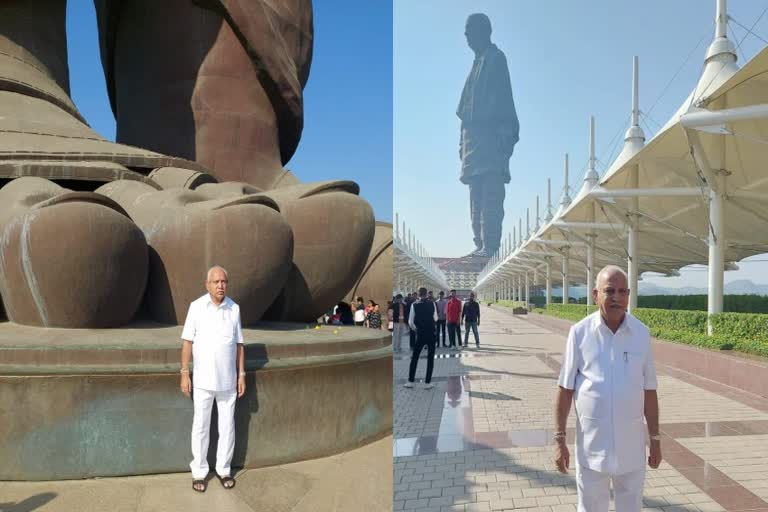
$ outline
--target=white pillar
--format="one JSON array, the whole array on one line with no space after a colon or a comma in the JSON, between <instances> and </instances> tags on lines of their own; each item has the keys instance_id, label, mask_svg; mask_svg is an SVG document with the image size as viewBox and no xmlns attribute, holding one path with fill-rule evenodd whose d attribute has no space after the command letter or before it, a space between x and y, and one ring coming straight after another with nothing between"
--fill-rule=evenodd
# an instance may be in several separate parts
<instances>
[{"instance_id":1,"label":"white pillar","mask_svg":"<svg viewBox=\"0 0 768 512\"><path fill-rule=\"evenodd\" d=\"M529 272L525 270L525 306L527 309L529 302L530 304L530 289Z\"/></svg>"},{"instance_id":2,"label":"white pillar","mask_svg":"<svg viewBox=\"0 0 768 512\"><path fill-rule=\"evenodd\" d=\"M636 215L630 215L629 221L630 221L628 236L628 262L627 264L630 293L628 308L630 315L637 308L638 298L638 263L637 250L638 220Z\"/></svg>"},{"instance_id":3,"label":"white pillar","mask_svg":"<svg viewBox=\"0 0 768 512\"><path fill-rule=\"evenodd\" d=\"M709 242L708 283L708 316L722 312L723 306L724 262L724 250L725 246L724 235L724 201L723 196L725 188L725 183L722 176L718 176L719 186L719 191L710 190L709 221L710 225ZM708 319L707 331L709 335L713 335L712 319Z\"/></svg>"},{"instance_id":4,"label":"white pillar","mask_svg":"<svg viewBox=\"0 0 768 512\"><path fill-rule=\"evenodd\" d=\"M639 261L637 252L638 246L638 239L639 217L634 213L629 216L628 249L628 258L627 269L630 292L628 310L630 314L636 309L638 304L639 282ZM639 182L639 166L634 166L630 171L630 186L633 188L638 188ZM633 212L636 212L639 210L639 198L635 197L631 201ZM637 107L636 103L633 106L633 122L635 117L635 110ZM635 71L635 85L637 75ZM635 67L638 61L635 59ZM636 95L633 95L636 102Z\"/></svg>"},{"instance_id":5,"label":"white pillar","mask_svg":"<svg viewBox=\"0 0 768 512\"><path fill-rule=\"evenodd\" d=\"M551 258L547 256L546 261L546 301L545 301L548 306L551 302L551 290L552 286L551 277Z\"/></svg>"},{"instance_id":6,"label":"white pillar","mask_svg":"<svg viewBox=\"0 0 768 512\"><path fill-rule=\"evenodd\" d=\"M587 278L586 276L587 284L587 305L589 306L593 305L593 300L592 295L590 292L594 284L594 274L593 263L594 255L595 235L588 235L587 254Z\"/></svg>"},{"instance_id":7,"label":"white pillar","mask_svg":"<svg viewBox=\"0 0 768 512\"><path fill-rule=\"evenodd\" d=\"M568 278L569 256L568 248L563 252L562 265L562 304L568 304L569 293Z\"/></svg>"},{"instance_id":8,"label":"white pillar","mask_svg":"<svg viewBox=\"0 0 768 512\"><path fill-rule=\"evenodd\" d=\"M516 278L517 280L517 300L522 302L523 300L522 287L522 279L520 275L518 274Z\"/></svg>"}]
</instances>

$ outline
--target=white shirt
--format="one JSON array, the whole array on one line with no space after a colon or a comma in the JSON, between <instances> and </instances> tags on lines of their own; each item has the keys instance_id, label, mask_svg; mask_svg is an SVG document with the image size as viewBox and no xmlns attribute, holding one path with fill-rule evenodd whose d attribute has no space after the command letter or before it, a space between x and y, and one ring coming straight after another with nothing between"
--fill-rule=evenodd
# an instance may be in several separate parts
<instances>
[{"instance_id":1,"label":"white shirt","mask_svg":"<svg viewBox=\"0 0 768 512\"><path fill-rule=\"evenodd\" d=\"M572 326L569 333L558 383L561 387L573 390L577 421L576 454L578 463L595 471L620 474L643 469L645 465L647 430L643 420L645 390L656 390L657 382L648 327L627 313L615 334L607 327L599 310Z\"/></svg>"},{"instance_id":2,"label":"white shirt","mask_svg":"<svg viewBox=\"0 0 768 512\"><path fill-rule=\"evenodd\" d=\"M429 300L427 299L420 299L412 304L411 305L409 315L408 323L411 330L417 330L414 322L415 318L415 304ZM438 315L437 310L433 302L433 306L434 310L433 313L433 318L436 323L438 319Z\"/></svg>"},{"instance_id":3,"label":"white shirt","mask_svg":"<svg viewBox=\"0 0 768 512\"><path fill-rule=\"evenodd\" d=\"M182 339L193 342L194 387L212 391L226 391L236 388L236 357L237 352L236 345L243 343L239 306L227 296L218 307L212 301L210 295L207 293L191 303L182 333Z\"/></svg>"}]
</instances>

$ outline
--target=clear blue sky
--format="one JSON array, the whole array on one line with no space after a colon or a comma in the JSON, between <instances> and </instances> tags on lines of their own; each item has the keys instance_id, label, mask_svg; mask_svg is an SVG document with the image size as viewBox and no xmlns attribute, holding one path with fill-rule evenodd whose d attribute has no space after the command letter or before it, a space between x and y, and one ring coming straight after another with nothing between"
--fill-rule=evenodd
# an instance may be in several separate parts
<instances>
[{"instance_id":1,"label":"clear blue sky","mask_svg":"<svg viewBox=\"0 0 768 512\"><path fill-rule=\"evenodd\" d=\"M352 179L361 185L361 195L371 203L378 220L392 221L392 11L390 2L362 2L351 0L322 0L314 2L315 29L314 56L309 82L305 90L305 128L297 153L287 166L303 181L338 179ZM98 40L94 6L91 0L69 0L67 10L67 20L71 85L73 101L94 129L107 138L114 140L115 122L110 109L99 56Z\"/></svg>"},{"instance_id":2,"label":"clear blue sky","mask_svg":"<svg viewBox=\"0 0 768 512\"><path fill-rule=\"evenodd\" d=\"M459 119L454 115L461 90L474 57L463 36L465 19L471 12L486 12L493 25L492 40L506 53L521 128L520 141L511 160L512 183L506 187L504 233L509 233L530 206L533 219L536 193L541 195L542 213L546 200L546 178L551 177L553 202L559 201L563 183L563 153L570 153L571 187L580 186L588 156L588 116L595 115L598 171L602 174L621 148L630 113L632 56L639 56L640 78L640 109L650 116L644 127L647 141L664 124L695 86L714 30L715 0L647 0L640 2L545 0L534 2L492 0L467 2L460 0L394 0L394 87L393 92L395 209L433 256L457 257L473 250L467 187L458 182L460 163L458 156ZM744 26L751 27L768 5L768 0L729 0L728 13ZM661 286L706 285L706 272L692 271L679 278L658 280ZM762 264L744 264L744 272L726 272L726 281L751 277L755 282L768 283L767 271L752 271ZM749 35L739 50L739 65L763 48L765 43ZM768 39L768 13L752 29L763 39ZM738 43L747 32L732 22L729 37ZM667 86L679 69L677 78Z\"/></svg>"}]
</instances>

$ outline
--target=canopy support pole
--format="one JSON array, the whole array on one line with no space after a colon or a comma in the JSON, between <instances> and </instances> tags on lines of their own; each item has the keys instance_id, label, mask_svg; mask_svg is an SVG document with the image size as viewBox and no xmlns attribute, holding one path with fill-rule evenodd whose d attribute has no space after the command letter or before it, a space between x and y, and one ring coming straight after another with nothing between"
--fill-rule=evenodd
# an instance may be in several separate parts
<instances>
[{"instance_id":1,"label":"canopy support pole","mask_svg":"<svg viewBox=\"0 0 768 512\"><path fill-rule=\"evenodd\" d=\"M569 252L567 248L563 251L562 266L562 304L568 304L568 297L569 293L568 286L568 276L569 256Z\"/></svg>"},{"instance_id":2,"label":"canopy support pole","mask_svg":"<svg viewBox=\"0 0 768 512\"><path fill-rule=\"evenodd\" d=\"M594 235L586 235L590 238L590 242L587 246L587 266L586 270L587 292L587 305L589 306L593 305L593 300L592 295L590 292L592 286L594 286L594 272L593 268L594 260L594 245L595 241L594 239Z\"/></svg>"},{"instance_id":3,"label":"canopy support pole","mask_svg":"<svg viewBox=\"0 0 768 512\"><path fill-rule=\"evenodd\" d=\"M551 273L551 257L546 257L546 291L545 302L547 306L551 304L551 290L552 286Z\"/></svg>"},{"instance_id":4,"label":"canopy support pole","mask_svg":"<svg viewBox=\"0 0 768 512\"><path fill-rule=\"evenodd\" d=\"M527 310L528 305L530 302L530 288L529 273L527 270L525 273L525 306Z\"/></svg>"},{"instance_id":5,"label":"canopy support pole","mask_svg":"<svg viewBox=\"0 0 768 512\"><path fill-rule=\"evenodd\" d=\"M639 280L639 261L637 257L639 217L632 213L629 218L628 255L627 261L628 279L628 285L630 289L630 294L628 308L630 315L638 307ZM639 174L640 170L639 165L632 168L630 172L630 183L633 188L637 188L639 184ZM634 197L631 202L633 212L639 211L639 197Z\"/></svg>"},{"instance_id":6,"label":"canopy support pole","mask_svg":"<svg viewBox=\"0 0 768 512\"><path fill-rule=\"evenodd\" d=\"M712 315L723 312L724 266L724 250L725 246L724 239L724 198L722 193L715 190L710 189L710 208L709 215L710 231L709 236L708 287L708 309L707 332L710 337L713 333ZM720 176L720 191L724 190L724 177Z\"/></svg>"}]
</instances>

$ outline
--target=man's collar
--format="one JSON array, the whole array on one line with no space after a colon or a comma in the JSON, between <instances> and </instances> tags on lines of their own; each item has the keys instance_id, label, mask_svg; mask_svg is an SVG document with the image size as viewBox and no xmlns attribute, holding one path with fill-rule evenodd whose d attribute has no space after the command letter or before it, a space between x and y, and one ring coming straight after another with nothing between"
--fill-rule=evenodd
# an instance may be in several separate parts
<instances>
[{"instance_id":1,"label":"man's collar","mask_svg":"<svg viewBox=\"0 0 768 512\"><path fill-rule=\"evenodd\" d=\"M208 305L212 305L216 307L228 307L230 306L232 301L231 300L228 296L225 296L220 305L217 306L213 301L212 297L211 296L209 292L205 295L206 299L205 304L207 308Z\"/></svg>"},{"instance_id":2,"label":"man's collar","mask_svg":"<svg viewBox=\"0 0 768 512\"><path fill-rule=\"evenodd\" d=\"M629 314L625 311L624 315L616 333L623 331L630 333L632 332L630 326L628 318ZM601 325L610 330L605 321L603 317L600 309L598 307L597 314L597 319L595 325L596 327L600 327Z\"/></svg>"}]
</instances>

